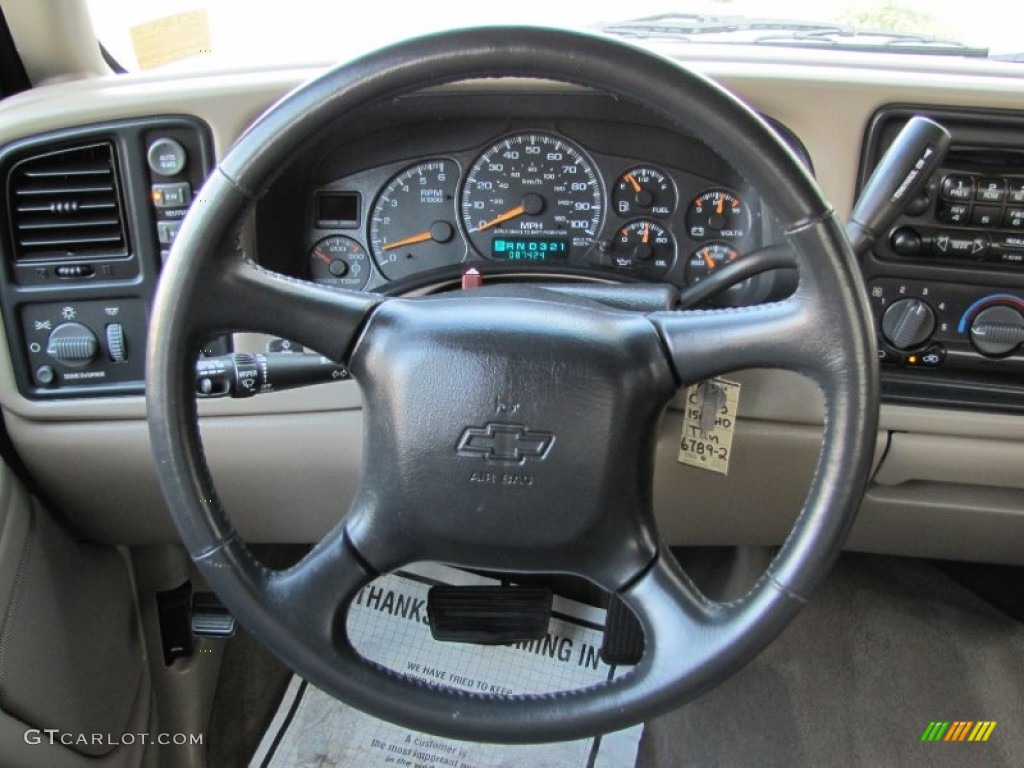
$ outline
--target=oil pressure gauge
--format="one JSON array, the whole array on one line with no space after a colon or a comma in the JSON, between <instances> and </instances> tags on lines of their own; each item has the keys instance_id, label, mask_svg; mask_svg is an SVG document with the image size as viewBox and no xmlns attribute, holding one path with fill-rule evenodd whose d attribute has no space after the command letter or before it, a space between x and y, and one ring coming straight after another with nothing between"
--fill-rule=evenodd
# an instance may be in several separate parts
<instances>
[{"instance_id":1,"label":"oil pressure gauge","mask_svg":"<svg viewBox=\"0 0 1024 768\"><path fill-rule=\"evenodd\" d=\"M639 219L631 222L617 231L613 243L613 262L616 268L629 271L648 280L658 280L664 277L673 264L675 257L675 242L673 237L664 226L655 221L647 219Z\"/></svg>"}]
</instances>

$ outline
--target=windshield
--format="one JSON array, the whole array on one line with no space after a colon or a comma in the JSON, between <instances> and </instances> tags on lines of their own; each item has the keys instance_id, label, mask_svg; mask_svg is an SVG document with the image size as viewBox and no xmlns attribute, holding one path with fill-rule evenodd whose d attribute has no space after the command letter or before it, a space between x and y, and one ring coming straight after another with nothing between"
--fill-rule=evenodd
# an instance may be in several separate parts
<instances>
[{"instance_id":1,"label":"windshield","mask_svg":"<svg viewBox=\"0 0 1024 768\"><path fill-rule=\"evenodd\" d=\"M291 64L319 64L343 60L403 38L446 28L498 24L531 24L593 30L628 39L649 39L677 44L700 43L777 46L1015 59L1023 48L1017 23L1021 0L987 0L981 12L959 0L750 0L587 0L526 0L497 5L471 0L452 0L411 6L412 10L386 3L351 3L298 0L255 4L244 0L88 0L99 40L117 63L128 70L151 69L171 65L210 68Z\"/></svg>"}]
</instances>

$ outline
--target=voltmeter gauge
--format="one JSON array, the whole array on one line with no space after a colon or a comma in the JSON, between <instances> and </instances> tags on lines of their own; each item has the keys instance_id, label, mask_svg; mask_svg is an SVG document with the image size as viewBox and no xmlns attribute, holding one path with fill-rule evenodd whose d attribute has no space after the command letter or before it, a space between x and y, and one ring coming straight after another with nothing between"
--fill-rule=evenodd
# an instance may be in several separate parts
<instances>
[{"instance_id":1,"label":"voltmeter gauge","mask_svg":"<svg viewBox=\"0 0 1024 768\"><path fill-rule=\"evenodd\" d=\"M613 200L614 211L623 218L635 216L651 216L662 217L671 215L676 206L676 193L672 181L660 170L647 166L638 166L628 171L619 178L614 189Z\"/></svg>"},{"instance_id":2,"label":"voltmeter gauge","mask_svg":"<svg viewBox=\"0 0 1024 768\"><path fill-rule=\"evenodd\" d=\"M311 279L318 283L351 290L360 290L366 285L369 275L369 255L362 245L350 237L337 235L321 239L311 250L309 256L309 270Z\"/></svg>"},{"instance_id":3,"label":"voltmeter gauge","mask_svg":"<svg viewBox=\"0 0 1024 768\"><path fill-rule=\"evenodd\" d=\"M671 267L675 258L675 242L673 237L664 226L653 220L639 219L631 222L617 231L613 243L612 259L616 268L629 271L638 276L651 280L661 279Z\"/></svg>"},{"instance_id":4,"label":"voltmeter gauge","mask_svg":"<svg viewBox=\"0 0 1024 768\"><path fill-rule=\"evenodd\" d=\"M738 239L746 236L750 228L750 217L745 203L738 195L724 188L713 188L704 192L690 204L686 217L686 226L691 237L695 239L719 238Z\"/></svg>"}]
</instances>

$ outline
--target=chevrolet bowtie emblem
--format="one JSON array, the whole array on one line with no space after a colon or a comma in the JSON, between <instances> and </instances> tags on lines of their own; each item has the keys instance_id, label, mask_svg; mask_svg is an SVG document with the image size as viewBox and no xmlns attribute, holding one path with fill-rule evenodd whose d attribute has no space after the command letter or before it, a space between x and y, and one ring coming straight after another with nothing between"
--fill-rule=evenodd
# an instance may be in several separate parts
<instances>
[{"instance_id":1,"label":"chevrolet bowtie emblem","mask_svg":"<svg viewBox=\"0 0 1024 768\"><path fill-rule=\"evenodd\" d=\"M544 460L555 442L555 435L529 430L520 425L490 423L482 427L469 427L463 433L456 448L458 455L473 457L481 457L487 461L523 464L529 459Z\"/></svg>"}]
</instances>

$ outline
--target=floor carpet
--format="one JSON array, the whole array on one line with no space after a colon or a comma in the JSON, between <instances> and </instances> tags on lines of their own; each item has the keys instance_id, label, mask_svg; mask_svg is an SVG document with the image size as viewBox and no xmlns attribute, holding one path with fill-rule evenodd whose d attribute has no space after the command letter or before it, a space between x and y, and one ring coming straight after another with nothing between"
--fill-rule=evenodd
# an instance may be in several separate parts
<instances>
[{"instance_id":1,"label":"floor carpet","mask_svg":"<svg viewBox=\"0 0 1024 768\"><path fill-rule=\"evenodd\" d=\"M637 763L637 768L817 766L1024 766L1024 626L989 605L926 562L887 557L846 554L800 616L766 652L724 684L694 702L647 725ZM245 766L284 691L290 673L243 633L227 649L210 729L210 766ZM921 742L921 736L931 721L987 720L999 723L986 743Z\"/></svg>"},{"instance_id":2,"label":"floor carpet","mask_svg":"<svg viewBox=\"0 0 1024 768\"><path fill-rule=\"evenodd\" d=\"M926 562L886 557L845 554L810 604L774 644L732 679L693 703L647 725L637 765L641 768L669 766L901 766L1024 766L1024 626L988 605ZM930 721L994 720L998 723L987 743L920 742Z\"/></svg>"}]
</instances>

